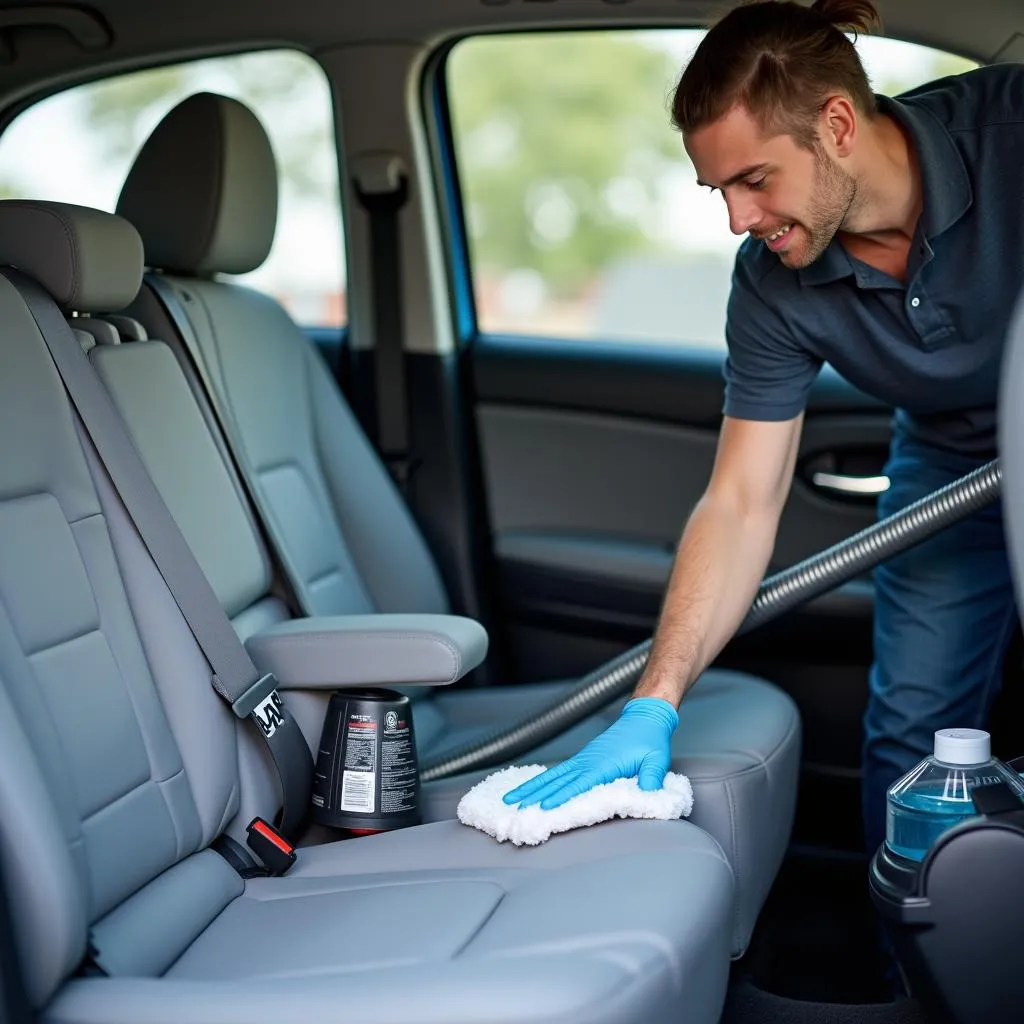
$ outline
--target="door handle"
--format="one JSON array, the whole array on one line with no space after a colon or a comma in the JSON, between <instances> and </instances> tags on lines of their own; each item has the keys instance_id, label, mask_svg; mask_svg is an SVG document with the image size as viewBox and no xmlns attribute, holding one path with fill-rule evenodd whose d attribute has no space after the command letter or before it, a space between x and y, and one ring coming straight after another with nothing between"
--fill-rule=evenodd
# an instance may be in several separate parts
<instances>
[{"instance_id":1,"label":"door handle","mask_svg":"<svg viewBox=\"0 0 1024 1024\"><path fill-rule=\"evenodd\" d=\"M812 474L811 480L814 486L820 489L845 496L877 496L886 491L890 485L890 479L887 475L857 476L819 471Z\"/></svg>"}]
</instances>

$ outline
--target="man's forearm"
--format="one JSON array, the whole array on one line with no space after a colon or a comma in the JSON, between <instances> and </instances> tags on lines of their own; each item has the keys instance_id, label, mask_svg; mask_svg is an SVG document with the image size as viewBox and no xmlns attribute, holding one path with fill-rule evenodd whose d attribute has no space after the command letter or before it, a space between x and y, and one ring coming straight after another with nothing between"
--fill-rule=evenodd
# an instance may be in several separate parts
<instances>
[{"instance_id":1,"label":"man's forearm","mask_svg":"<svg viewBox=\"0 0 1024 1024\"><path fill-rule=\"evenodd\" d=\"M678 705L688 688L731 638L750 608L771 556L778 518L769 514L749 515L705 496L693 512L681 539L648 662L635 696L659 697Z\"/></svg>"}]
</instances>

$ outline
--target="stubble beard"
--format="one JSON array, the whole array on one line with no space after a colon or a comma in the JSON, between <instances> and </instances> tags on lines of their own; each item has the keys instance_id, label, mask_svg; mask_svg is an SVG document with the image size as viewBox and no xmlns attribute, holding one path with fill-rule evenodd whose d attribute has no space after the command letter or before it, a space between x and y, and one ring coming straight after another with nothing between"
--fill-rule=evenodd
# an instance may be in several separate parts
<instances>
[{"instance_id":1,"label":"stubble beard","mask_svg":"<svg viewBox=\"0 0 1024 1024\"><path fill-rule=\"evenodd\" d=\"M815 151L815 161L813 193L809 204L807 218L802 224L807 240L806 245L798 252L784 252L779 255L783 262L792 269L800 269L814 263L825 251L837 233L856 209L858 200L858 181L834 163L819 147Z\"/></svg>"}]
</instances>

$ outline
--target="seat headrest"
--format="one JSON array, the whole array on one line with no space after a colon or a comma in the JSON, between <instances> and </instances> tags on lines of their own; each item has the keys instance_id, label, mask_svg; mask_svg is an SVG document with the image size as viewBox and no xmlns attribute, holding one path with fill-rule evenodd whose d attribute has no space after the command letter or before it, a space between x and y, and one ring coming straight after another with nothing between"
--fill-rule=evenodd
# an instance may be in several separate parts
<instances>
[{"instance_id":1,"label":"seat headrest","mask_svg":"<svg viewBox=\"0 0 1024 1024\"><path fill-rule=\"evenodd\" d=\"M17 268L37 280L64 310L87 313L117 311L128 305L139 292L144 267L142 242L136 229L122 217L90 208L46 201L2 200L0 204L0 265Z\"/></svg>"},{"instance_id":2,"label":"seat headrest","mask_svg":"<svg viewBox=\"0 0 1024 1024\"><path fill-rule=\"evenodd\" d=\"M277 168L268 136L256 116L243 103L211 93L198 93L181 102L166 115L146 141L129 172L117 203L117 213L133 223L142 237L148 266L184 274L247 273L263 263L271 250L277 219Z\"/></svg>"}]
</instances>

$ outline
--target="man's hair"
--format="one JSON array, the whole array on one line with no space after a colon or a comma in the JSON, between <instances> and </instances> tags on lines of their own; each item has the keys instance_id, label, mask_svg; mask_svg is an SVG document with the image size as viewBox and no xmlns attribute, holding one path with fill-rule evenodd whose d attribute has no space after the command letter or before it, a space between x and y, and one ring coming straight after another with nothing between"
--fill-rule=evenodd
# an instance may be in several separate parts
<instances>
[{"instance_id":1,"label":"man's hair","mask_svg":"<svg viewBox=\"0 0 1024 1024\"><path fill-rule=\"evenodd\" d=\"M683 72L675 92L672 107L672 123L685 135L716 121L736 105L744 105L766 134L789 134L804 148L814 148L817 141L816 120L823 106L832 95L844 94L861 114L870 117L876 113L875 99L858 54L845 32L864 33L881 27L881 20L872 0L816 0L810 8L788 0L762 0L737 6L709 30Z\"/></svg>"}]
</instances>

